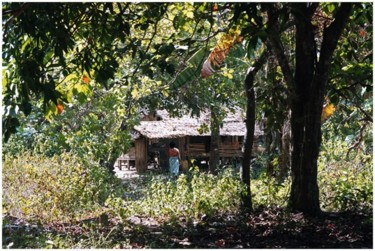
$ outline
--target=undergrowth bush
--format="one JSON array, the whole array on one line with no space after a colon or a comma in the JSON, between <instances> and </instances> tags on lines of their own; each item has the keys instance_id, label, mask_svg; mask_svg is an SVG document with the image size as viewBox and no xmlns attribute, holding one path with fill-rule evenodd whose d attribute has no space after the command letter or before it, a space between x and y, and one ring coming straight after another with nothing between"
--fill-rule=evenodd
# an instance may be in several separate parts
<instances>
[{"instance_id":1,"label":"undergrowth bush","mask_svg":"<svg viewBox=\"0 0 375 251\"><path fill-rule=\"evenodd\" d=\"M348 146L345 142L337 140L326 140L323 145L320 155L319 162L318 182L320 190L321 201L322 209L330 211L357 211L372 208L373 198L373 179L372 158L371 154L359 149L352 151L348 153Z\"/></svg>"},{"instance_id":2,"label":"undergrowth bush","mask_svg":"<svg viewBox=\"0 0 375 251\"><path fill-rule=\"evenodd\" d=\"M278 180L277 178L268 176L264 171L257 179L251 180L251 185L252 201L255 207L258 206L263 206L270 207L275 205L284 207L287 206L288 201L290 192L291 178L289 177L282 181Z\"/></svg>"},{"instance_id":3,"label":"undergrowth bush","mask_svg":"<svg viewBox=\"0 0 375 251\"><path fill-rule=\"evenodd\" d=\"M371 145L364 145L360 148L354 149L348 153L349 145L347 142L336 138L332 136L323 140L318 161L318 183L320 195L320 203L323 210L332 212L347 211L360 211L372 209L373 199L373 174L371 149ZM267 207L275 205L284 207L287 206L290 194L291 178L290 176L281 182L274 177L267 175L264 163L265 156L261 154L253 164L251 186L252 199L255 207L262 205Z\"/></svg>"},{"instance_id":4,"label":"undergrowth bush","mask_svg":"<svg viewBox=\"0 0 375 251\"><path fill-rule=\"evenodd\" d=\"M64 153L59 156L47 157L41 155L37 155L26 152L13 157L5 156L3 162L3 211L15 217L42 222L73 222L89 215L95 216L101 212L102 206L110 193L121 194L121 182L113 177L103 168L89 161L79 158L75 155L68 153Z\"/></svg>"},{"instance_id":5,"label":"undergrowth bush","mask_svg":"<svg viewBox=\"0 0 375 251\"><path fill-rule=\"evenodd\" d=\"M194 218L198 218L205 214L207 216L225 212L229 212L237 210L241 202L241 193L244 188L240 181L238 173L236 173L231 169L224 170L217 175L215 175L199 172L197 168L192 168L187 175L181 174L176 181L169 177L154 177L148 184L143 197L137 200L116 198L108 198L107 204L111 212L119 216L123 221L132 215L147 216L156 218L171 219L178 217Z\"/></svg>"}]
</instances>

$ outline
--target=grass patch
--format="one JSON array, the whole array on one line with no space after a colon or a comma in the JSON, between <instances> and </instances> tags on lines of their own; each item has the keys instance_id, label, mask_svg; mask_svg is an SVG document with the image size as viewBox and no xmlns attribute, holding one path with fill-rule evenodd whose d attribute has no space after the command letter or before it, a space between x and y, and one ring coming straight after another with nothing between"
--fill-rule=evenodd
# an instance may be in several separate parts
<instances>
[{"instance_id":1,"label":"grass patch","mask_svg":"<svg viewBox=\"0 0 375 251\"><path fill-rule=\"evenodd\" d=\"M72 154L68 153L52 157L47 157L40 155L34 155L28 152L12 157L6 155L3 164L3 195L2 199L3 213L31 222L35 221L42 224L45 223L58 222L62 223L73 222L89 217L95 217L101 214L104 203L110 194L116 194L120 195L122 191L121 181L108 174L105 169L87 160L83 160Z\"/></svg>"}]
</instances>

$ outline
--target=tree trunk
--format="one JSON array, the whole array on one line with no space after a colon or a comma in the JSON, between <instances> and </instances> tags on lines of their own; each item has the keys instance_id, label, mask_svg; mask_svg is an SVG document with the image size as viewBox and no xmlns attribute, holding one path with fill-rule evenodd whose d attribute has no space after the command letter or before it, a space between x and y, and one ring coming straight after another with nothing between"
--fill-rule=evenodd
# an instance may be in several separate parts
<instances>
[{"instance_id":1,"label":"tree trunk","mask_svg":"<svg viewBox=\"0 0 375 251\"><path fill-rule=\"evenodd\" d=\"M246 185L246 192L242 196L242 204L244 208L248 210L252 210L252 205L250 183L250 164L251 160L253 143L254 139L255 121L255 99L254 82L256 73L257 73L266 60L269 52L265 50L252 67L249 68L246 75L245 82L244 82L247 100L246 119L246 128L247 132L244 147L244 155L242 165L242 174L241 178L242 182Z\"/></svg>"},{"instance_id":2,"label":"tree trunk","mask_svg":"<svg viewBox=\"0 0 375 251\"><path fill-rule=\"evenodd\" d=\"M220 126L216 112L212 108L211 111L211 124L210 122L211 136L210 149L209 168L211 172L211 173L216 174L217 172L217 168L219 164L220 155L219 151L220 137Z\"/></svg>"},{"instance_id":3,"label":"tree trunk","mask_svg":"<svg viewBox=\"0 0 375 251\"><path fill-rule=\"evenodd\" d=\"M321 123L320 121L324 98L332 56L338 40L347 21L351 12L352 4L348 3L342 3L335 16L330 26L324 29L323 38L318 61L318 53L315 42L315 36L316 28L312 24L312 16L319 4L298 3L291 5L295 17L296 31L296 57L295 76L291 75L291 70L281 42L278 30L277 13L275 9L269 8L268 13L270 22L268 31L269 41L274 51L282 70L288 85L289 97L292 112L291 116L292 140L293 147L292 158L292 184L289 204L293 210L304 212L310 214L315 215L320 213L319 196L319 191L317 183L317 163L321 139Z\"/></svg>"},{"instance_id":4,"label":"tree trunk","mask_svg":"<svg viewBox=\"0 0 375 251\"><path fill-rule=\"evenodd\" d=\"M273 155L274 157L276 153L277 155L277 150L276 150L280 143L278 130L273 126L271 126L265 130L265 151L269 157L268 159L267 157L266 170L267 176L270 177L274 176L275 172L275 169L273 161Z\"/></svg>"},{"instance_id":5,"label":"tree trunk","mask_svg":"<svg viewBox=\"0 0 375 251\"><path fill-rule=\"evenodd\" d=\"M295 15L296 21L296 66L295 81L297 94L292 103L292 123L293 145L292 168L292 186L291 191L290 204L293 209L311 214L316 214L320 213L319 197L319 191L317 181L317 165L322 135L321 130L321 116L324 98L332 56L338 40L351 11L351 4L342 4L335 18L335 21L327 28L324 31L319 61L316 59L317 55L316 46L314 41L315 27L311 25L311 17L312 13L303 5L299 5L296 9Z\"/></svg>"},{"instance_id":6,"label":"tree trunk","mask_svg":"<svg viewBox=\"0 0 375 251\"><path fill-rule=\"evenodd\" d=\"M253 74L249 71L246 78L245 83L247 99L246 120L246 128L247 132L244 147L244 154L242 166L242 178L241 176L242 181L246 186L246 193L242 195L243 207L249 210L252 210L252 205L250 183L250 165L252 152L252 148L254 136L255 124L255 94L253 84L254 78Z\"/></svg>"},{"instance_id":7,"label":"tree trunk","mask_svg":"<svg viewBox=\"0 0 375 251\"><path fill-rule=\"evenodd\" d=\"M284 51L279 32L278 25L276 8L267 8L269 21L268 30L269 41L274 51L288 85L288 95L292 113L291 117L292 139L293 150L292 155L292 185L290 199L289 203L292 209L298 211L314 215L320 213L319 196L319 191L317 181L317 164L321 139L321 124L320 120L326 86L328 81L328 77L332 56L337 44L339 38L350 15L352 4L348 3L342 3L335 16L331 25L324 29L322 44L319 53L319 60L315 40L316 27L312 25L312 16L319 4L296 3L298 4L291 4L293 14L295 18L296 30L296 58L295 75L293 77L289 63Z\"/></svg>"},{"instance_id":8,"label":"tree trunk","mask_svg":"<svg viewBox=\"0 0 375 251\"><path fill-rule=\"evenodd\" d=\"M286 178L291 166L291 131L290 118L290 114L289 112L284 122L282 127L281 146L281 150L279 160L279 173L277 178L281 183Z\"/></svg>"},{"instance_id":9,"label":"tree trunk","mask_svg":"<svg viewBox=\"0 0 375 251\"><path fill-rule=\"evenodd\" d=\"M138 174L139 173L144 173L147 169L147 162L148 154L147 143L147 139L142 136L142 137L139 138L135 140L135 166Z\"/></svg>"}]
</instances>

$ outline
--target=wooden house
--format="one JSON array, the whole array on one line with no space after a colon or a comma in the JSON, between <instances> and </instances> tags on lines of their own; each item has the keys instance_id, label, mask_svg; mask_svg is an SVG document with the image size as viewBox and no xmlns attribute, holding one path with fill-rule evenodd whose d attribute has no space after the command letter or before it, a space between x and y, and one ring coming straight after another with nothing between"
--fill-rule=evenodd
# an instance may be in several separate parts
<instances>
[{"instance_id":1,"label":"wooden house","mask_svg":"<svg viewBox=\"0 0 375 251\"><path fill-rule=\"evenodd\" d=\"M136 133L135 142L135 166L138 172L145 171L150 163L150 158L158 157L160 167L164 169L168 169L168 159L167 152L170 141L174 141L179 149L184 164L191 163L191 160L196 160L196 164L200 165L203 167L208 163L210 148L210 130L200 130L204 126L209 129L210 113L201 113L201 117L191 117L187 115L177 118L170 117L166 111L157 111L154 116L148 116L146 120L141 121L140 124L134 127ZM235 159L239 162L243 155L243 149L244 137L246 133L246 128L243 115L240 111L233 113L228 113L220 129L220 140L219 149L221 161L225 162ZM253 151L259 151L259 139L262 133L258 125L256 126L255 133L254 146Z\"/></svg>"}]
</instances>

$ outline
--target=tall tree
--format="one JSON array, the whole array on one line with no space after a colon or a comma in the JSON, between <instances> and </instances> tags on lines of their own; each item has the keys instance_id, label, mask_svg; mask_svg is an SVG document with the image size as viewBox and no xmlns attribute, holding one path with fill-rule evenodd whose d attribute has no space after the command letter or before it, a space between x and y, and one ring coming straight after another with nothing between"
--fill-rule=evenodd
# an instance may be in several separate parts
<instances>
[{"instance_id":1,"label":"tall tree","mask_svg":"<svg viewBox=\"0 0 375 251\"><path fill-rule=\"evenodd\" d=\"M250 163L252 156L252 151L254 138L255 124L255 96L254 85L255 77L258 72L265 62L268 56L268 52L266 49L261 55L248 70L244 82L244 86L246 94L247 99L246 116L246 138L244 146L244 155L242 165L242 180L246 187L246 194L243 195L243 206L248 209L252 210L252 205L250 183Z\"/></svg>"},{"instance_id":2,"label":"tall tree","mask_svg":"<svg viewBox=\"0 0 375 251\"><path fill-rule=\"evenodd\" d=\"M214 174L218 173L217 172L217 167L219 166L220 158L219 146L220 144L220 121L218 117L218 113L216 112L214 107L211 107L210 112L211 110L210 130L211 130L210 147L210 152L209 165L210 171Z\"/></svg>"},{"instance_id":3,"label":"tall tree","mask_svg":"<svg viewBox=\"0 0 375 251\"><path fill-rule=\"evenodd\" d=\"M317 183L317 162L321 140L321 116L331 63L335 48L351 12L352 4L348 3L343 3L339 5L333 14L334 21L324 28L320 48L316 43L316 31L317 27L312 23L312 18L319 5L318 3L309 4L307 3L294 3L289 6L292 13L295 19L296 33L296 42L295 71L292 75L292 69L286 57L283 45L280 39L280 33L278 25L279 13L278 8L274 5L265 5L269 19L268 26L269 24L268 33L269 41L282 69L284 75L287 81L292 114L291 115L291 123L293 139L292 168L292 185L290 199L290 206L295 210L312 214L316 214L320 213L319 197L319 191Z\"/></svg>"}]
</instances>

